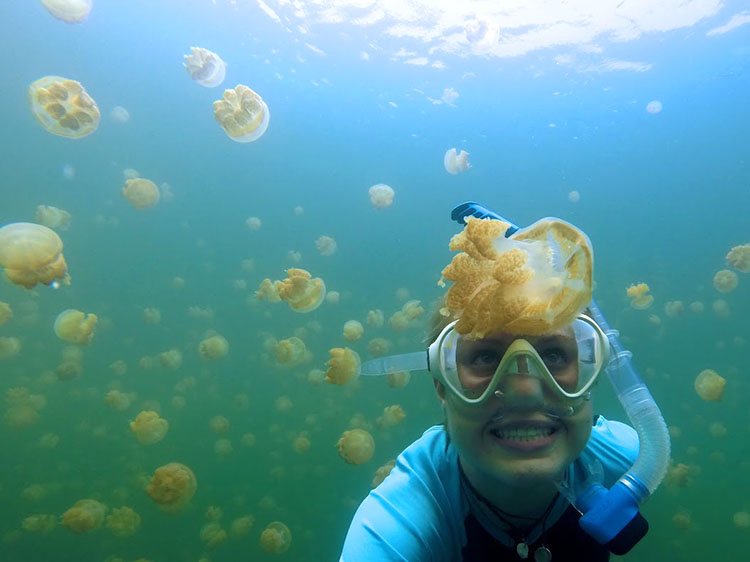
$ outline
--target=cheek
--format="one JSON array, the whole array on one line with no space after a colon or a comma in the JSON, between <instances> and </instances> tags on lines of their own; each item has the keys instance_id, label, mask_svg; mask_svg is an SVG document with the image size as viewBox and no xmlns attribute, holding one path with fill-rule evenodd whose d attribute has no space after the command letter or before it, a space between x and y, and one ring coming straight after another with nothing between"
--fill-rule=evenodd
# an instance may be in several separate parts
<instances>
[{"instance_id":1,"label":"cheek","mask_svg":"<svg viewBox=\"0 0 750 562\"><path fill-rule=\"evenodd\" d=\"M593 416L591 403L589 401L576 415L569 419L567 425L569 445L576 458L585 447L588 441L592 431Z\"/></svg>"}]
</instances>

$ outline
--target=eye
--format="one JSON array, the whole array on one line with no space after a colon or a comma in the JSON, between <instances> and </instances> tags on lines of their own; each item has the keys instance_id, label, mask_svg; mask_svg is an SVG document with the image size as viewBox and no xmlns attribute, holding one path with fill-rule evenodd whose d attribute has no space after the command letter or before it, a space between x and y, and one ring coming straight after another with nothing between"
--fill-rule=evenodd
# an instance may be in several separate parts
<instances>
[{"instance_id":1,"label":"eye","mask_svg":"<svg viewBox=\"0 0 750 562\"><path fill-rule=\"evenodd\" d=\"M569 358L567 352L561 348L550 348L543 351L540 356L547 367L552 371L563 369L569 365Z\"/></svg>"},{"instance_id":2,"label":"eye","mask_svg":"<svg viewBox=\"0 0 750 562\"><path fill-rule=\"evenodd\" d=\"M495 350L476 350L469 356L468 366L473 370L481 372L490 371L494 372L499 364L500 358Z\"/></svg>"}]
</instances>

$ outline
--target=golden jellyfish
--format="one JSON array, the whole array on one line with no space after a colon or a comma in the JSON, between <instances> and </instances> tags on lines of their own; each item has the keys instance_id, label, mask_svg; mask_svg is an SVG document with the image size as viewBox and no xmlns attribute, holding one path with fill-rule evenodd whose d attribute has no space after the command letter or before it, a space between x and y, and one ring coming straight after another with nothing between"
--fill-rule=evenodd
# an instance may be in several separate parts
<instances>
[{"instance_id":1,"label":"golden jellyfish","mask_svg":"<svg viewBox=\"0 0 750 562\"><path fill-rule=\"evenodd\" d=\"M51 229L42 225L30 223L13 223L0 228L0 267L5 268L5 274L8 280L27 289L31 289L38 283L58 287L61 280L64 284L70 284L70 279L67 273L67 265L62 252L63 248L63 243L59 236Z\"/></svg>"},{"instance_id":2,"label":"golden jellyfish","mask_svg":"<svg viewBox=\"0 0 750 562\"><path fill-rule=\"evenodd\" d=\"M216 548L225 541L228 536L226 530L222 529L220 523L213 521L215 522L210 522L204 525L200 532L200 539L208 548L212 549Z\"/></svg>"},{"instance_id":3,"label":"golden jellyfish","mask_svg":"<svg viewBox=\"0 0 750 562\"><path fill-rule=\"evenodd\" d=\"M262 532L260 538L260 545L263 550L272 554L280 554L286 552L290 547L292 538L290 529L283 523L279 521L272 521Z\"/></svg>"},{"instance_id":4,"label":"golden jellyfish","mask_svg":"<svg viewBox=\"0 0 750 562\"><path fill-rule=\"evenodd\" d=\"M245 515L235 518L232 522L230 528L230 535L235 538L245 537L250 531L254 525L255 519L252 515Z\"/></svg>"},{"instance_id":5,"label":"golden jellyfish","mask_svg":"<svg viewBox=\"0 0 750 562\"><path fill-rule=\"evenodd\" d=\"M93 0L41 0L44 6L53 17L67 23L79 23L85 21L89 14L92 8Z\"/></svg>"},{"instance_id":6,"label":"golden jellyfish","mask_svg":"<svg viewBox=\"0 0 750 562\"><path fill-rule=\"evenodd\" d=\"M147 487L146 491L153 501L164 511L170 513L177 513L185 507L193 496L197 487L196 477L190 468L180 463L173 462L157 468Z\"/></svg>"},{"instance_id":7,"label":"golden jellyfish","mask_svg":"<svg viewBox=\"0 0 750 562\"><path fill-rule=\"evenodd\" d=\"M160 198L160 194L159 189L154 182L143 178L135 178L126 180L125 184L122 189L122 194L129 203L138 210L143 210L152 207L158 203Z\"/></svg>"},{"instance_id":8,"label":"golden jellyfish","mask_svg":"<svg viewBox=\"0 0 750 562\"><path fill-rule=\"evenodd\" d=\"M388 354L390 349L390 342L383 338L373 338L368 344L368 352L374 357L380 357Z\"/></svg>"},{"instance_id":9,"label":"golden jellyfish","mask_svg":"<svg viewBox=\"0 0 750 562\"><path fill-rule=\"evenodd\" d=\"M378 309L368 310L366 321L367 325L375 328L379 328L383 326L384 322L384 315L382 310Z\"/></svg>"},{"instance_id":10,"label":"golden jellyfish","mask_svg":"<svg viewBox=\"0 0 750 562\"><path fill-rule=\"evenodd\" d=\"M224 90L223 98L214 102L214 117L228 136L234 141L243 143L252 142L258 139L265 133L269 123L270 115L268 107L260 95L245 85L239 84L233 89Z\"/></svg>"},{"instance_id":11,"label":"golden jellyfish","mask_svg":"<svg viewBox=\"0 0 750 562\"><path fill-rule=\"evenodd\" d=\"M66 230L69 226L72 217L70 213L66 211L53 206L38 205L36 209L35 218L36 222L50 228L60 230Z\"/></svg>"},{"instance_id":12,"label":"golden jellyfish","mask_svg":"<svg viewBox=\"0 0 750 562\"><path fill-rule=\"evenodd\" d=\"M57 527L58 523L58 517L53 514L35 514L25 518L22 522L22 527L24 531L36 533L49 533Z\"/></svg>"},{"instance_id":13,"label":"golden jellyfish","mask_svg":"<svg viewBox=\"0 0 750 562\"><path fill-rule=\"evenodd\" d=\"M726 257L728 264L738 270L745 273L750 273L750 243L733 247L729 252Z\"/></svg>"},{"instance_id":14,"label":"golden jellyfish","mask_svg":"<svg viewBox=\"0 0 750 562\"><path fill-rule=\"evenodd\" d=\"M319 253L323 256L331 256L336 252L337 248L337 244L335 240L331 236L321 235L315 242L315 246Z\"/></svg>"},{"instance_id":15,"label":"golden jellyfish","mask_svg":"<svg viewBox=\"0 0 750 562\"><path fill-rule=\"evenodd\" d=\"M261 219L255 216L252 216L247 218L245 222L247 227L251 230L256 231L260 229L262 225Z\"/></svg>"},{"instance_id":16,"label":"golden jellyfish","mask_svg":"<svg viewBox=\"0 0 750 562\"><path fill-rule=\"evenodd\" d=\"M329 350L331 357L326 363L328 367L325 380L330 383L340 385L346 384L357 378L359 374L361 364L359 356L355 351L346 347L344 348L333 348Z\"/></svg>"},{"instance_id":17,"label":"golden jellyfish","mask_svg":"<svg viewBox=\"0 0 750 562\"><path fill-rule=\"evenodd\" d=\"M408 300L402 307L401 311L406 317L408 321L412 321L424 315L425 309L420 305L421 301L417 300Z\"/></svg>"},{"instance_id":18,"label":"golden jellyfish","mask_svg":"<svg viewBox=\"0 0 750 562\"><path fill-rule=\"evenodd\" d=\"M172 370L177 370L182 364L183 358L182 354L179 350L175 349L171 349L166 351L165 351L158 354L158 358L161 365L166 368Z\"/></svg>"},{"instance_id":19,"label":"golden jellyfish","mask_svg":"<svg viewBox=\"0 0 750 562\"><path fill-rule=\"evenodd\" d=\"M716 299L712 304L712 310L717 317L724 319L728 318L730 314L730 310L729 305L724 299Z\"/></svg>"},{"instance_id":20,"label":"golden jellyfish","mask_svg":"<svg viewBox=\"0 0 750 562\"><path fill-rule=\"evenodd\" d=\"M400 423L404 419L406 415L403 409L399 404L385 407L382 415L377 419L377 423L380 428L386 428L394 426Z\"/></svg>"},{"instance_id":21,"label":"golden jellyfish","mask_svg":"<svg viewBox=\"0 0 750 562\"><path fill-rule=\"evenodd\" d=\"M395 194L394 190L389 186L385 184L377 184L369 187L369 195L371 203L376 209L383 209L391 206L392 205Z\"/></svg>"},{"instance_id":22,"label":"golden jellyfish","mask_svg":"<svg viewBox=\"0 0 750 562\"><path fill-rule=\"evenodd\" d=\"M470 168L468 160L469 153L464 150L458 152L456 148L452 148L447 150L444 156L444 166L446 171L451 174L455 175Z\"/></svg>"},{"instance_id":23,"label":"golden jellyfish","mask_svg":"<svg viewBox=\"0 0 750 562\"><path fill-rule=\"evenodd\" d=\"M130 422L130 428L140 443L144 445L149 445L154 444L162 440L166 434L168 429L168 421L160 417L157 412L150 410L144 410L139 413L135 420Z\"/></svg>"},{"instance_id":24,"label":"golden jellyfish","mask_svg":"<svg viewBox=\"0 0 750 562\"><path fill-rule=\"evenodd\" d=\"M9 304L4 302L0 301L0 326L1 326L9 322L13 317L13 313L11 308Z\"/></svg>"},{"instance_id":25,"label":"golden jellyfish","mask_svg":"<svg viewBox=\"0 0 750 562\"><path fill-rule=\"evenodd\" d=\"M128 537L134 535L139 529L141 520L140 515L127 505L119 508L114 508L110 514L106 518L106 527L115 535L122 538Z\"/></svg>"},{"instance_id":26,"label":"golden jellyfish","mask_svg":"<svg viewBox=\"0 0 750 562\"><path fill-rule=\"evenodd\" d=\"M711 369L705 369L699 373L694 382L694 387L698 395L705 401L717 401L721 400L726 382L724 378L720 376L717 372Z\"/></svg>"},{"instance_id":27,"label":"golden jellyfish","mask_svg":"<svg viewBox=\"0 0 750 562\"><path fill-rule=\"evenodd\" d=\"M499 330L530 335L544 333L571 322L591 301L593 282L593 253L587 236L577 228L559 219L541 219L528 227L517 231L508 239L504 235L510 224L503 221L468 217L463 231L452 238L449 246L451 250L460 252L442 272L442 278L453 282L446 297L446 305L440 312L449 317L458 319L455 328L458 333L478 338Z\"/></svg>"},{"instance_id":28,"label":"golden jellyfish","mask_svg":"<svg viewBox=\"0 0 750 562\"><path fill-rule=\"evenodd\" d=\"M291 268L286 271L288 278L284 279L278 286L278 290L280 298L289 304L290 308L295 311L301 313L308 313L318 308L324 299L326 291L324 281L320 278L312 278L311 274L306 270L295 268Z\"/></svg>"},{"instance_id":29,"label":"golden jellyfish","mask_svg":"<svg viewBox=\"0 0 750 562\"><path fill-rule=\"evenodd\" d=\"M406 386L410 381L411 375L409 371L398 371L387 373L386 377L387 383L390 387L395 388L402 388Z\"/></svg>"},{"instance_id":30,"label":"golden jellyfish","mask_svg":"<svg viewBox=\"0 0 750 562\"><path fill-rule=\"evenodd\" d=\"M375 488L381 484L390 473L396 464L396 460L392 459L382 466L378 468L371 483L371 487Z\"/></svg>"},{"instance_id":31,"label":"golden jellyfish","mask_svg":"<svg viewBox=\"0 0 750 562\"><path fill-rule=\"evenodd\" d=\"M339 302L340 298L340 293L337 291L331 291L326 294L325 300L330 304L336 304Z\"/></svg>"},{"instance_id":32,"label":"golden jellyfish","mask_svg":"<svg viewBox=\"0 0 750 562\"><path fill-rule=\"evenodd\" d=\"M408 328L409 322L408 318L403 311L396 311L389 319L389 324L391 328L394 332L403 332Z\"/></svg>"},{"instance_id":33,"label":"golden jellyfish","mask_svg":"<svg viewBox=\"0 0 750 562\"><path fill-rule=\"evenodd\" d=\"M95 102L88 94L79 82L57 76L45 76L35 81L29 86L28 99L33 115L42 126L49 132L56 135L75 139L84 137L96 131L100 118L100 111Z\"/></svg>"},{"instance_id":34,"label":"golden jellyfish","mask_svg":"<svg viewBox=\"0 0 750 562\"><path fill-rule=\"evenodd\" d=\"M152 307L148 307L143 309L142 317L145 324L155 325L160 323L162 318L161 312L159 309Z\"/></svg>"},{"instance_id":35,"label":"golden jellyfish","mask_svg":"<svg viewBox=\"0 0 750 562\"><path fill-rule=\"evenodd\" d=\"M233 446L230 440L225 438L219 438L214 443L214 452L218 455L223 457L228 455L233 452Z\"/></svg>"},{"instance_id":36,"label":"golden jellyfish","mask_svg":"<svg viewBox=\"0 0 750 562\"><path fill-rule=\"evenodd\" d=\"M650 289L646 283L640 283L629 286L626 291L627 296L631 298L630 306L639 310L648 309L653 303L653 296L648 293Z\"/></svg>"},{"instance_id":37,"label":"golden jellyfish","mask_svg":"<svg viewBox=\"0 0 750 562\"><path fill-rule=\"evenodd\" d=\"M720 422L712 422L709 427L709 432L712 437L717 438L723 438L727 436L728 430L724 424Z\"/></svg>"},{"instance_id":38,"label":"golden jellyfish","mask_svg":"<svg viewBox=\"0 0 750 562\"><path fill-rule=\"evenodd\" d=\"M107 509L105 505L93 499L84 499L77 502L61 516L61 524L73 532L78 534L86 532L100 527L104 521Z\"/></svg>"},{"instance_id":39,"label":"golden jellyfish","mask_svg":"<svg viewBox=\"0 0 750 562\"><path fill-rule=\"evenodd\" d=\"M293 403L289 397L290 396L283 395L276 398L274 402L274 405L277 411L282 412L287 412L293 408Z\"/></svg>"},{"instance_id":40,"label":"golden jellyfish","mask_svg":"<svg viewBox=\"0 0 750 562\"><path fill-rule=\"evenodd\" d=\"M279 293L279 286L282 282L278 281L272 282L270 279L266 278L261 283L255 294L259 300L266 300L272 303L282 302Z\"/></svg>"},{"instance_id":41,"label":"golden jellyfish","mask_svg":"<svg viewBox=\"0 0 750 562\"><path fill-rule=\"evenodd\" d=\"M308 373L307 377L307 381L313 385L318 385L322 384L325 380L326 372L320 369L311 369Z\"/></svg>"},{"instance_id":42,"label":"golden jellyfish","mask_svg":"<svg viewBox=\"0 0 750 562\"><path fill-rule=\"evenodd\" d=\"M705 306L703 302L699 301L694 301L689 304L689 308L691 312L698 314L700 314L704 312L705 308Z\"/></svg>"},{"instance_id":43,"label":"golden jellyfish","mask_svg":"<svg viewBox=\"0 0 750 562\"><path fill-rule=\"evenodd\" d=\"M292 444L293 448L296 452L301 454L306 452L310 450L311 445L311 441L307 435L303 434L298 436L293 439Z\"/></svg>"},{"instance_id":44,"label":"golden jellyfish","mask_svg":"<svg viewBox=\"0 0 750 562\"><path fill-rule=\"evenodd\" d=\"M107 392L104 399L106 405L110 408L117 411L122 411L130 407L135 395L122 392L116 389L114 389Z\"/></svg>"},{"instance_id":45,"label":"golden jellyfish","mask_svg":"<svg viewBox=\"0 0 750 562\"><path fill-rule=\"evenodd\" d=\"M715 275L713 279L713 284L716 290L722 293L729 293L735 290L738 285L738 278L737 274L730 270L720 270Z\"/></svg>"},{"instance_id":46,"label":"golden jellyfish","mask_svg":"<svg viewBox=\"0 0 750 562\"><path fill-rule=\"evenodd\" d=\"M204 48L196 47L191 47L191 53L188 55L184 55L184 61L183 65L190 76L192 80L205 87L210 88L219 86L225 78L226 64L217 54Z\"/></svg>"},{"instance_id":47,"label":"golden jellyfish","mask_svg":"<svg viewBox=\"0 0 750 562\"><path fill-rule=\"evenodd\" d=\"M344 338L350 341L358 341L362 337L364 330L363 326L359 321L355 320L350 320L345 323L343 329L343 334Z\"/></svg>"},{"instance_id":48,"label":"golden jellyfish","mask_svg":"<svg viewBox=\"0 0 750 562\"><path fill-rule=\"evenodd\" d=\"M746 511L738 511L733 514L732 519L734 526L740 529L750 529L750 514Z\"/></svg>"},{"instance_id":49,"label":"golden jellyfish","mask_svg":"<svg viewBox=\"0 0 750 562\"><path fill-rule=\"evenodd\" d=\"M229 345L227 340L222 336L217 334L203 340L199 344L199 354L205 359L217 359L225 356L229 350Z\"/></svg>"},{"instance_id":50,"label":"golden jellyfish","mask_svg":"<svg viewBox=\"0 0 750 562\"><path fill-rule=\"evenodd\" d=\"M21 350L21 342L18 337L10 336L0 336L0 359L8 359L17 356Z\"/></svg>"},{"instance_id":51,"label":"golden jellyfish","mask_svg":"<svg viewBox=\"0 0 750 562\"><path fill-rule=\"evenodd\" d=\"M353 429L344 432L337 443L338 455L349 464L362 464L370 460L373 456L375 447L374 440L371 434L365 430L361 429Z\"/></svg>"},{"instance_id":52,"label":"golden jellyfish","mask_svg":"<svg viewBox=\"0 0 750 562\"><path fill-rule=\"evenodd\" d=\"M217 415L212 418L209 422L209 427L214 434L221 435L226 434L229 430L230 424L227 418L221 415Z\"/></svg>"},{"instance_id":53,"label":"golden jellyfish","mask_svg":"<svg viewBox=\"0 0 750 562\"><path fill-rule=\"evenodd\" d=\"M244 433L241 438L241 442L243 446L249 448L253 447L257 440L256 436L252 433Z\"/></svg>"},{"instance_id":54,"label":"golden jellyfish","mask_svg":"<svg viewBox=\"0 0 750 562\"><path fill-rule=\"evenodd\" d=\"M89 344L94 334L94 329L98 321L97 315L92 313L87 314L78 310L72 309L67 309L59 314L54 323L54 331L58 338L68 342L83 345Z\"/></svg>"},{"instance_id":55,"label":"golden jellyfish","mask_svg":"<svg viewBox=\"0 0 750 562\"><path fill-rule=\"evenodd\" d=\"M683 314L685 309L683 301L675 300L677 301L668 301L665 305L664 309L667 316L671 318L675 318L679 317Z\"/></svg>"},{"instance_id":56,"label":"golden jellyfish","mask_svg":"<svg viewBox=\"0 0 750 562\"><path fill-rule=\"evenodd\" d=\"M689 530L692 526L692 517L688 512L684 511L679 511L673 515L672 520L673 525L678 529L683 530Z\"/></svg>"},{"instance_id":57,"label":"golden jellyfish","mask_svg":"<svg viewBox=\"0 0 750 562\"><path fill-rule=\"evenodd\" d=\"M278 363L288 365L294 365L299 364L305 361L307 349L303 341L300 338L294 337L279 341L275 346L275 356Z\"/></svg>"}]
</instances>

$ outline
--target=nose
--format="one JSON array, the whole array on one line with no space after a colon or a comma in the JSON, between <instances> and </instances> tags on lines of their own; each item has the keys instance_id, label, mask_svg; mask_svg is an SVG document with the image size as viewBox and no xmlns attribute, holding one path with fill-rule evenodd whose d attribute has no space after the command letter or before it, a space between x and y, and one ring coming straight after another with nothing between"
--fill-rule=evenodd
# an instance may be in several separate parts
<instances>
[{"instance_id":1,"label":"nose","mask_svg":"<svg viewBox=\"0 0 750 562\"><path fill-rule=\"evenodd\" d=\"M524 357L519 357L516 359L517 371L512 373L507 373L500 381L497 388L493 394L497 397L514 397L518 398L541 397L543 392L542 388L542 384L538 377L532 375L529 370L528 359Z\"/></svg>"}]
</instances>

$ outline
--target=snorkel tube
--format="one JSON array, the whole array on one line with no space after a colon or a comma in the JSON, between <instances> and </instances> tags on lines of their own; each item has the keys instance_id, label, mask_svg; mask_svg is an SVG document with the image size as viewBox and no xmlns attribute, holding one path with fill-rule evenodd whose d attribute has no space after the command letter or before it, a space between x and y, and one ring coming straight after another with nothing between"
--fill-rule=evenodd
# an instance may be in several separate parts
<instances>
[{"instance_id":1,"label":"snorkel tube","mask_svg":"<svg viewBox=\"0 0 750 562\"><path fill-rule=\"evenodd\" d=\"M579 523L588 534L615 554L626 554L646 533L649 525L639 512L638 507L660 484L666 473L670 455L670 441L666 424L656 403L632 363L632 353L624 349L620 341L618 332L612 329L593 299L589 307L594 319L608 337L612 352L612 357L605 370L619 399L639 437L639 455L632 467L608 490L599 482L589 482L585 488L569 499L582 514ZM507 238L520 229L514 223L475 202L464 202L451 211L451 218L464 226L466 217L489 218L503 221L511 225L504 234Z\"/></svg>"}]
</instances>

